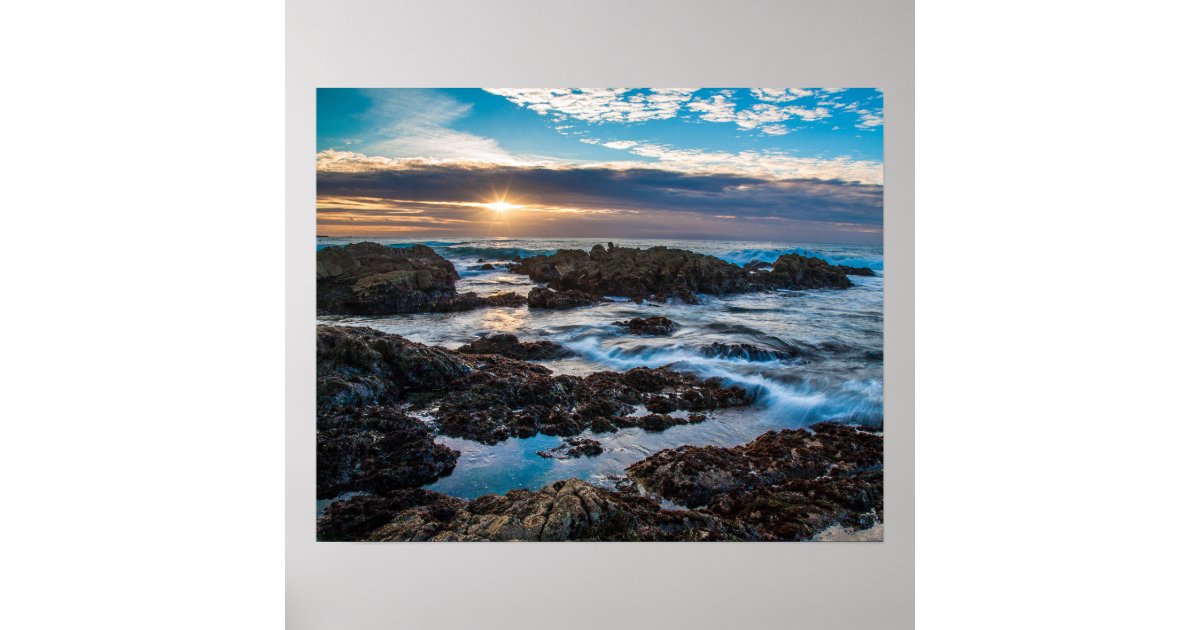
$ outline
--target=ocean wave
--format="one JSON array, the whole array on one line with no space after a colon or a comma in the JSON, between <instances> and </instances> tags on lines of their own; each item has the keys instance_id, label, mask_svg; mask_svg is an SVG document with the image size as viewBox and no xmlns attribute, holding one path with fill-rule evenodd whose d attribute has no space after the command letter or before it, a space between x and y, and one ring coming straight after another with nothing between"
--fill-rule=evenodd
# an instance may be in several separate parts
<instances>
[{"instance_id":1,"label":"ocean wave","mask_svg":"<svg viewBox=\"0 0 1200 630\"><path fill-rule=\"evenodd\" d=\"M763 249L752 248L735 250L717 254L716 257L735 264L743 265L755 260L766 263L773 263L781 256L788 254L795 254L822 259L831 264L870 268L880 272L883 268L883 257L869 257L846 255L830 254L805 248L793 247L795 248Z\"/></svg>"},{"instance_id":2,"label":"ocean wave","mask_svg":"<svg viewBox=\"0 0 1200 630\"><path fill-rule=\"evenodd\" d=\"M801 421L803 425L832 420L875 426L882 425L882 384L872 379L844 384L831 392L807 382L783 382L768 376L771 368L783 365L787 360L773 359L753 360L749 357L722 357L704 356L681 347L641 347L629 350L616 347L604 348L598 336L563 342L562 344L587 359L621 370L643 367L655 368L670 365L675 369L709 378L719 378L724 384L740 386L749 392L757 405L771 416Z\"/></svg>"},{"instance_id":3,"label":"ocean wave","mask_svg":"<svg viewBox=\"0 0 1200 630\"><path fill-rule=\"evenodd\" d=\"M503 246L456 245L441 247L435 247L443 256L473 260L480 258L487 260L511 260L518 255L523 258L540 255L553 255L558 249L537 249Z\"/></svg>"}]
</instances>

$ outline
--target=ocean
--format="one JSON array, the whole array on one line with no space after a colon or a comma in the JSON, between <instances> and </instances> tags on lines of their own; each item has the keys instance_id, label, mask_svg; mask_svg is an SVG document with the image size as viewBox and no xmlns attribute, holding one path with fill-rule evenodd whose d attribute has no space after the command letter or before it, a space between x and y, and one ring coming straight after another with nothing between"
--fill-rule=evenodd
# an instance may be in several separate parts
<instances>
[{"instance_id":1,"label":"ocean","mask_svg":"<svg viewBox=\"0 0 1200 630\"><path fill-rule=\"evenodd\" d=\"M701 304L636 304L622 297L598 306L558 311L518 308L488 308L456 313L427 313L377 317L318 316L318 323L367 326L425 344L456 348L486 334L510 332L524 341L548 339L574 350L577 357L538 362L557 373L586 374L595 371L667 366L738 385L752 393L755 402L751 407L714 411L704 423L674 426L658 433L632 428L610 433L580 435L600 441L604 451L600 456L563 460L542 458L535 453L561 444L564 438L542 435L526 439L513 438L492 446L439 435L438 441L461 452L454 472L426 488L466 499L521 488L535 490L560 479L576 477L606 488L613 486L625 467L659 450L686 445L738 446L770 430L803 427L822 421L843 422L879 430L883 425L883 247L709 240L612 239L619 246L646 248L659 245L708 254L741 265L754 260L771 263L786 252L822 258L832 263L873 269L877 277L850 276L853 286L845 290L783 291L726 296L700 295ZM368 238L320 238L318 248L368 240L396 247L425 243L454 264L461 277L457 291L489 294L510 291L525 294L534 286L526 276L510 273L499 265L519 256L550 254L561 249L587 249L608 239L468 239L416 240ZM613 324L617 320L663 315L678 323L678 330L668 337L634 337ZM714 350L713 344L749 344L762 351ZM480 269L487 262L499 268Z\"/></svg>"}]
</instances>

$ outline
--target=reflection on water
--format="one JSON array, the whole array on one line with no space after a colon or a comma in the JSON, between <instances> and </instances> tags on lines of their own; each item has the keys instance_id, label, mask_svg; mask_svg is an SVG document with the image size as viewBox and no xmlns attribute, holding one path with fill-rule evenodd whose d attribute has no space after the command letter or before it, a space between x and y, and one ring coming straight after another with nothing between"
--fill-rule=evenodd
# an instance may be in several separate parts
<instances>
[{"instance_id":1,"label":"reflection on water","mask_svg":"<svg viewBox=\"0 0 1200 630\"><path fill-rule=\"evenodd\" d=\"M510 331L524 340L547 339L571 348L577 356L542 363L557 373L582 375L599 370L624 370L639 366L669 366L742 386L754 394L756 402L750 409L717 411L704 423L677 426L656 434L633 428L600 435L583 434L600 441L605 450L599 457L563 461L541 458L535 453L561 444L561 438L540 435L527 439L514 439L492 446L441 436L438 440L462 452L453 474L428 488L467 498L519 488L537 489L555 480L577 477L601 484L611 484L608 475L622 475L625 467L656 451L688 444L729 446L746 443L770 429L804 426L827 420L882 426L882 357L883 277L851 277L854 286L846 290L783 291L723 297L702 296L701 305L636 304L626 300L558 312L523 308L490 308L458 313L417 314L382 317L323 317L322 322L369 326L423 343L455 348L485 334ZM529 292L529 278L500 269L479 272L477 258L499 264L519 250L524 255L549 252L565 246L587 250L597 241L446 241L434 248L454 263L462 276L457 288L486 295L506 291ZM837 263L883 269L881 248L685 241L658 243L713 254L741 264L753 258L771 263L781 252L794 251L820 255ZM613 324L616 320L662 315L676 321L680 329L666 337L632 336ZM775 354L725 351L708 347L712 344L747 344ZM622 241L623 245L646 247L655 243Z\"/></svg>"}]
</instances>

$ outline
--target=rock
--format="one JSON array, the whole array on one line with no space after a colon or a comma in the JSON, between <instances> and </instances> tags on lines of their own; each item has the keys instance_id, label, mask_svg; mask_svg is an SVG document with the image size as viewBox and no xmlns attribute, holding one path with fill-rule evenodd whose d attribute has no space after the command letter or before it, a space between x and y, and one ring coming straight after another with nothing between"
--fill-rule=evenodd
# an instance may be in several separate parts
<instances>
[{"instance_id":1,"label":"rock","mask_svg":"<svg viewBox=\"0 0 1200 630\"><path fill-rule=\"evenodd\" d=\"M677 329L676 323L665 317L657 316L646 318L635 318L625 321L618 321L613 323L628 329L629 333L644 335L665 336L669 335Z\"/></svg>"},{"instance_id":2,"label":"rock","mask_svg":"<svg viewBox=\"0 0 1200 630\"><path fill-rule=\"evenodd\" d=\"M334 502L317 518L317 539L323 541L363 541L374 531L392 521L398 514L407 511L420 514L422 519L428 522L449 521L466 502L440 493L418 489L396 490L383 496L365 495L356 496ZM435 530L426 534L425 539L435 534Z\"/></svg>"},{"instance_id":3,"label":"rock","mask_svg":"<svg viewBox=\"0 0 1200 630\"><path fill-rule=\"evenodd\" d=\"M600 489L577 478L552 483L539 491L513 490L504 495L485 495L450 512L451 502L431 502L399 511L391 520L365 537L369 541L553 541L576 540L743 540L747 535L722 519L694 511L664 511L651 499ZM377 505L358 501L353 519L346 519L352 526L333 527L338 521L332 518L326 521L326 532L361 531L363 523L381 520L360 514L362 510ZM380 504L382 513L391 514L390 505Z\"/></svg>"},{"instance_id":4,"label":"rock","mask_svg":"<svg viewBox=\"0 0 1200 630\"><path fill-rule=\"evenodd\" d=\"M839 272L848 275L873 277L877 275L876 272L869 268L863 267L854 267L842 265L835 265L834 269Z\"/></svg>"},{"instance_id":5,"label":"rock","mask_svg":"<svg viewBox=\"0 0 1200 630\"><path fill-rule=\"evenodd\" d=\"M367 405L385 405L402 402L412 393L445 391L456 381L473 370L473 364L465 356L446 349L413 343L398 335L390 335L370 328L318 325L317 330L317 408L319 416Z\"/></svg>"},{"instance_id":6,"label":"rock","mask_svg":"<svg viewBox=\"0 0 1200 630\"><path fill-rule=\"evenodd\" d=\"M603 489L578 479L561 480L536 491L514 490L502 495L486 495L469 502L432 492L413 489L398 490L376 496L355 496L334 502L317 521L319 540L421 541L676 540L809 540L831 527L862 531L883 522L882 435L824 422L807 431L768 432L747 445L730 448L688 446L659 452L627 468L628 478L608 476L617 491ZM642 494L633 483L689 509L663 509L655 498Z\"/></svg>"},{"instance_id":7,"label":"rock","mask_svg":"<svg viewBox=\"0 0 1200 630\"><path fill-rule=\"evenodd\" d=\"M752 272L766 269L769 270L772 264L754 259L742 266L743 270Z\"/></svg>"},{"instance_id":8,"label":"rock","mask_svg":"<svg viewBox=\"0 0 1200 630\"><path fill-rule=\"evenodd\" d=\"M569 350L557 343L544 340L529 342L520 342L515 334L500 333L485 336L459 348L458 352L468 354L495 354L514 359L525 360L541 360L559 358L573 354Z\"/></svg>"},{"instance_id":9,"label":"rock","mask_svg":"<svg viewBox=\"0 0 1200 630\"><path fill-rule=\"evenodd\" d=\"M753 344L712 342L699 348L700 353L707 357L734 359L740 359L748 361L765 361L794 359L806 355L800 348L792 347L783 350L758 346Z\"/></svg>"},{"instance_id":10,"label":"rock","mask_svg":"<svg viewBox=\"0 0 1200 630\"><path fill-rule=\"evenodd\" d=\"M577 458L585 456L590 457L600 455L603 451L599 441L592 439L576 437L566 439L562 444L553 448L537 452L538 457L551 458L563 460L573 458Z\"/></svg>"},{"instance_id":11,"label":"rock","mask_svg":"<svg viewBox=\"0 0 1200 630\"><path fill-rule=\"evenodd\" d=\"M485 263L478 268L481 270L495 270L496 268L493 264L489 263Z\"/></svg>"},{"instance_id":12,"label":"rock","mask_svg":"<svg viewBox=\"0 0 1200 630\"><path fill-rule=\"evenodd\" d=\"M548 288L536 287L529 292L527 299L529 308L560 309L566 309L584 306L591 306L606 301L602 298L576 290L556 291Z\"/></svg>"},{"instance_id":13,"label":"rock","mask_svg":"<svg viewBox=\"0 0 1200 630\"><path fill-rule=\"evenodd\" d=\"M688 303L698 303L697 293L720 295L779 289L844 288L852 286L848 278L823 260L792 254L781 256L767 273L760 267L746 269L711 256L674 248L654 247L647 249L616 247L611 244L606 248L596 244L589 253L579 250L561 250L552 255L524 258L516 270L555 290L577 290L593 296L625 296L640 302L646 299L664 301L672 298Z\"/></svg>"},{"instance_id":14,"label":"rock","mask_svg":"<svg viewBox=\"0 0 1200 630\"><path fill-rule=\"evenodd\" d=\"M470 354L411 342L401 337L366 328L322 325L317 328L317 407L319 416L350 412L360 406L408 404L413 411L425 409L443 434L492 444L514 436L529 437L539 433L573 437L588 428L596 432L613 431L622 426L642 426L642 421L624 418L641 403L654 413L663 414L678 410L693 412L750 404L750 395L739 387L724 387L718 378L703 379L664 368L635 368L623 373L597 372L586 376L554 375L545 367L495 354ZM661 418L644 420L652 426L662 425Z\"/></svg>"},{"instance_id":15,"label":"rock","mask_svg":"<svg viewBox=\"0 0 1200 630\"><path fill-rule=\"evenodd\" d=\"M332 246L317 251L317 305L319 314L379 315L402 313L458 311L487 306L520 306L525 304L524 298L513 293L482 297L473 293L457 294L455 284L459 277L452 264L427 246L417 245L401 248L388 247L377 243L363 242L342 247Z\"/></svg>"},{"instance_id":16,"label":"rock","mask_svg":"<svg viewBox=\"0 0 1200 630\"><path fill-rule=\"evenodd\" d=\"M497 362L464 376L453 390L438 398L436 410L430 412L443 434L493 444L512 437L531 437L537 434L573 436L587 429L600 433L633 426L656 430L687 421L657 417L677 410L696 411L747 405L752 401L746 390L736 387L724 387L718 378L704 380L665 368L635 368L624 373L598 372L582 377L571 375L554 375L540 366L484 354L480 359L495 358ZM643 416L628 415L640 403L654 414Z\"/></svg>"},{"instance_id":17,"label":"rock","mask_svg":"<svg viewBox=\"0 0 1200 630\"><path fill-rule=\"evenodd\" d=\"M760 280L765 287L781 289L804 289L827 288L842 289L849 288L852 284L848 277L823 260L792 253L780 256L773 265L770 272L755 275L755 280Z\"/></svg>"},{"instance_id":18,"label":"rock","mask_svg":"<svg viewBox=\"0 0 1200 630\"><path fill-rule=\"evenodd\" d=\"M747 445L730 448L685 446L659 452L626 468L627 475L649 491L687 507L699 507L709 504L716 496L735 491L749 491L768 488L794 480L812 480L825 477L854 477L882 469L882 435L839 424L822 423L813 426L812 431L788 430L768 432Z\"/></svg>"},{"instance_id":19,"label":"rock","mask_svg":"<svg viewBox=\"0 0 1200 630\"><path fill-rule=\"evenodd\" d=\"M453 471L459 452L434 442L434 433L420 420L392 409L381 407L364 407L353 413L327 415L317 418L317 499L332 498L346 492L355 491L382 494L396 489L417 487L428 484Z\"/></svg>"}]
</instances>

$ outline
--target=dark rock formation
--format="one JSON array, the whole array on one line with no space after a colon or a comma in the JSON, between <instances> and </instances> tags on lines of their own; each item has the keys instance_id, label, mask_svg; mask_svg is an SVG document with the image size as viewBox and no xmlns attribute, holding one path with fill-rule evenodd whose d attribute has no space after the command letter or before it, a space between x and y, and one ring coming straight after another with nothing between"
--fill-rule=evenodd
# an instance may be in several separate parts
<instances>
[{"instance_id":1,"label":"dark rock formation","mask_svg":"<svg viewBox=\"0 0 1200 630\"><path fill-rule=\"evenodd\" d=\"M561 445L542 451L538 451L537 455L544 458L565 459L584 457L591 457L600 455L603 451L599 441L587 438L575 437L566 439Z\"/></svg>"},{"instance_id":2,"label":"dark rock formation","mask_svg":"<svg viewBox=\"0 0 1200 630\"><path fill-rule=\"evenodd\" d=\"M811 432L796 430L772 431L743 446L731 448L686 446L657 453L627 468L628 476L648 490L673 501L723 518L761 540L804 540L835 524L850 529L865 529L883 520L882 435L839 424L824 423L813 426Z\"/></svg>"},{"instance_id":3,"label":"dark rock formation","mask_svg":"<svg viewBox=\"0 0 1200 630\"><path fill-rule=\"evenodd\" d=\"M872 269L864 267L854 267L842 265L835 265L834 269L839 272L848 275L873 277L877 275Z\"/></svg>"},{"instance_id":4,"label":"dark rock formation","mask_svg":"<svg viewBox=\"0 0 1200 630\"><path fill-rule=\"evenodd\" d=\"M657 316L646 318L635 318L625 321L618 321L613 323L628 329L629 333L643 335L664 336L669 335L677 329L676 323L665 317Z\"/></svg>"},{"instance_id":5,"label":"dark rock formation","mask_svg":"<svg viewBox=\"0 0 1200 630\"><path fill-rule=\"evenodd\" d=\"M800 348L792 347L785 349L778 349L759 346L753 344L712 342L699 348L701 354L708 357L746 360L753 361L786 360L800 357L806 354Z\"/></svg>"},{"instance_id":6,"label":"dark rock formation","mask_svg":"<svg viewBox=\"0 0 1200 630\"><path fill-rule=\"evenodd\" d=\"M495 364L484 366L458 380L454 389L437 400L438 409L432 413L443 434L491 444L512 437L530 437L539 433L562 436L574 436L586 429L599 433L634 426L660 431L675 422L654 416L677 410L699 411L750 404L751 400L746 391L736 387L723 387L719 379L702 379L665 368L635 368L624 373L598 372L582 377L571 375L554 375L541 366L483 355L480 360L495 359ZM654 415L629 416L637 404L644 404Z\"/></svg>"},{"instance_id":7,"label":"dark rock formation","mask_svg":"<svg viewBox=\"0 0 1200 630\"><path fill-rule=\"evenodd\" d=\"M787 430L768 432L747 445L730 448L685 446L659 452L629 467L626 474L648 490L682 505L697 507L709 504L716 496L731 492L768 488L792 480L811 480L826 477L857 477L866 472L881 470L883 441L881 434L867 432L845 425L830 423L814 425L811 432L803 430Z\"/></svg>"},{"instance_id":8,"label":"dark rock formation","mask_svg":"<svg viewBox=\"0 0 1200 630\"><path fill-rule=\"evenodd\" d=\"M493 354L468 354L411 342L398 335L391 335L367 328L322 325L317 329L317 406L319 415L341 414L360 406L411 403L413 409L427 408L443 434L492 444L514 436L527 437L540 433L572 437L589 428L597 432L612 431L623 426L641 426L640 420L626 418L640 403L658 415L677 410L699 411L750 404L748 392L736 387L724 387L719 379L704 379L666 369L635 368L624 373L598 372L585 377L552 374L546 367ZM658 427L660 418L645 421Z\"/></svg>"},{"instance_id":9,"label":"dark rock formation","mask_svg":"<svg viewBox=\"0 0 1200 630\"><path fill-rule=\"evenodd\" d=\"M642 540L659 541L682 540L743 540L748 535L723 519L693 511L664 511L651 499L600 489L576 478L554 483L538 491L514 490L504 495L486 495L468 503L422 498L423 503L394 513L391 520L364 538L373 541L501 541ZM321 521L321 537L361 531L380 519L363 513L377 505L359 500L353 510L341 509ZM379 503L384 515L389 515L394 506L402 505L405 498L396 497L388 504Z\"/></svg>"},{"instance_id":10,"label":"dark rock formation","mask_svg":"<svg viewBox=\"0 0 1200 630\"><path fill-rule=\"evenodd\" d=\"M711 256L661 246L645 249L617 247L610 244L608 248L596 244L589 253L578 250L561 250L550 256L535 256L522 259L517 270L555 290L576 290L595 296L626 296L638 301L646 299L663 300L674 298L687 303L698 303L697 293L723 295L775 289L842 288L851 286L849 279L823 260L792 254L781 256L770 272L751 271Z\"/></svg>"},{"instance_id":11,"label":"dark rock formation","mask_svg":"<svg viewBox=\"0 0 1200 630\"><path fill-rule=\"evenodd\" d=\"M411 342L398 335L390 335L370 328L321 325L317 327L317 409L320 416L347 408L351 409L366 405L385 405L404 402L411 393L443 391L474 368L468 357L452 351Z\"/></svg>"},{"instance_id":12,"label":"dark rock formation","mask_svg":"<svg viewBox=\"0 0 1200 630\"><path fill-rule=\"evenodd\" d=\"M347 491L362 491L380 494L396 489L420 487L452 472L459 453L434 441L434 436L429 427L419 420L392 409L380 407L364 407L355 412L320 416L317 423L317 495L319 499L332 498Z\"/></svg>"},{"instance_id":13,"label":"dark rock formation","mask_svg":"<svg viewBox=\"0 0 1200 630\"><path fill-rule=\"evenodd\" d=\"M560 309L566 309L594 305L605 301L602 297L595 296L576 290L557 291L541 287L535 287L528 293L527 300L529 308Z\"/></svg>"},{"instance_id":14,"label":"dark rock formation","mask_svg":"<svg viewBox=\"0 0 1200 630\"><path fill-rule=\"evenodd\" d=\"M381 496L369 495L355 496L332 503L317 519L317 539L323 541L363 541L373 532L393 520L398 514L410 510L420 512L425 520L432 523L448 522L466 502L440 493L418 489L406 489L391 492ZM437 532L433 531L428 534L425 540Z\"/></svg>"},{"instance_id":15,"label":"dark rock formation","mask_svg":"<svg viewBox=\"0 0 1200 630\"><path fill-rule=\"evenodd\" d=\"M516 335L505 333L498 333L489 336L485 336L459 348L458 352L468 354L495 354L514 359L529 361L559 358L573 354L569 350L559 344L549 341L541 340L529 342L520 342Z\"/></svg>"},{"instance_id":16,"label":"dark rock formation","mask_svg":"<svg viewBox=\"0 0 1200 630\"><path fill-rule=\"evenodd\" d=\"M458 275L452 264L427 246L417 245L401 248L388 247L377 243L363 242L340 247L328 247L317 251L317 305L319 314L378 315L433 311L459 311L485 306L519 306L525 303L524 298L512 293L483 297L473 293L457 294L455 287Z\"/></svg>"}]
</instances>

